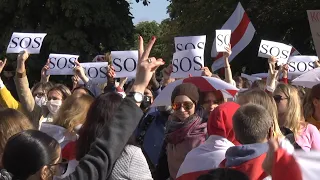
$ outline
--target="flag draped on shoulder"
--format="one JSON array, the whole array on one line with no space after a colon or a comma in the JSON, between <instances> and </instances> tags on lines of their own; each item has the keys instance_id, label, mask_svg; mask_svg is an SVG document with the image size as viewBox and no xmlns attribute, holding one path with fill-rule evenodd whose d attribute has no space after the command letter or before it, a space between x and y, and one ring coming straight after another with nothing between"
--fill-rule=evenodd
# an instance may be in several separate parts
<instances>
[{"instance_id":1,"label":"flag draped on shoulder","mask_svg":"<svg viewBox=\"0 0 320 180\"><path fill-rule=\"evenodd\" d=\"M230 57L229 56L229 61L232 61L234 58L236 56L251 42L253 38L256 31L248 16L245 11L240 2L239 2L236 9L231 16L227 21L222 27L221 29L229 29L232 31L230 43L232 47L232 53ZM224 63L223 58L223 53L217 53L216 48L216 43L214 40L211 53L211 57L215 57L212 66L212 70L215 71L223 67Z\"/></svg>"}]
</instances>

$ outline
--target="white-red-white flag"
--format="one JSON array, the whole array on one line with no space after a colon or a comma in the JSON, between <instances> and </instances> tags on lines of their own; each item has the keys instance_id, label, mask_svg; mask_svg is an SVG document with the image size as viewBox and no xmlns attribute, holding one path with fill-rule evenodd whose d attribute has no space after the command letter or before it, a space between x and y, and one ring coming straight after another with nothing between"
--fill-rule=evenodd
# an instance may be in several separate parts
<instances>
[{"instance_id":1,"label":"white-red-white flag","mask_svg":"<svg viewBox=\"0 0 320 180\"><path fill-rule=\"evenodd\" d=\"M240 2L239 2L236 9L231 16L227 21L222 27L221 29L229 29L232 31L231 40L230 42L232 47L232 53L229 59L230 63L234 58L234 57L238 55L252 40L256 31L248 16L245 11ZM217 53L216 50L216 43L214 40L211 53L211 57L215 57L215 59L212 65L212 70L215 71L223 67L224 66L223 53Z\"/></svg>"},{"instance_id":2,"label":"white-red-white flag","mask_svg":"<svg viewBox=\"0 0 320 180\"><path fill-rule=\"evenodd\" d=\"M301 55L300 52L298 52L291 44L292 48L290 55L291 56Z\"/></svg>"}]
</instances>

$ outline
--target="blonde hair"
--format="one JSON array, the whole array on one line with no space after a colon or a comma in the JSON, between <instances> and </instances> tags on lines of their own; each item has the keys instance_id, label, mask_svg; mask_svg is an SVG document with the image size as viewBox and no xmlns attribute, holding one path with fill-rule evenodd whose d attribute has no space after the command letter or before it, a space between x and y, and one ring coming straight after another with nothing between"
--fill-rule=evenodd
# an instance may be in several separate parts
<instances>
[{"instance_id":1,"label":"blonde hair","mask_svg":"<svg viewBox=\"0 0 320 180\"><path fill-rule=\"evenodd\" d=\"M238 97L237 98L237 103L241 105L244 105L250 103L257 104L263 106L269 113L273 121L273 129L275 138L283 138L284 136L281 131L278 124L278 116L277 111L276 104L273 98L269 96L266 92L260 89L256 88L257 89L252 89L239 93Z\"/></svg>"},{"instance_id":2,"label":"blonde hair","mask_svg":"<svg viewBox=\"0 0 320 180\"><path fill-rule=\"evenodd\" d=\"M83 95L79 96L71 95L64 101L57 114L54 119L54 124L65 128L66 129L70 132L72 132L73 131L75 126L79 125L84 123L88 110L94 99L92 96L88 95Z\"/></svg>"},{"instance_id":3,"label":"blonde hair","mask_svg":"<svg viewBox=\"0 0 320 180\"><path fill-rule=\"evenodd\" d=\"M313 97L311 96L311 92L309 91L307 91L305 96L303 100L303 114L305 119L308 119L313 116L313 115L315 111L315 109L313 103Z\"/></svg>"},{"instance_id":4,"label":"blonde hair","mask_svg":"<svg viewBox=\"0 0 320 180\"><path fill-rule=\"evenodd\" d=\"M3 151L7 142L10 137L22 131L30 129L34 129L34 127L26 116L17 110L11 109L5 108L7 109L1 109L0 112L0 165Z\"/></svg>"},{"instance_id":5,"label":"blonde hair","mask_svg":"<svg viewBox=\"0 0 320 180\"><path fill-rule=\"evenodd\" d=\"M302 111L302 107L300 98L298 90L293 86L286 84L282 83L278 84L273 94L282 93L286 96L288 103L287 110L284 114L282 121L284 122L283 126L290 129L294 134L295 136L299 135L301 127L304 123L305 122L303 116Z\"/></svg>"}]
</instances>

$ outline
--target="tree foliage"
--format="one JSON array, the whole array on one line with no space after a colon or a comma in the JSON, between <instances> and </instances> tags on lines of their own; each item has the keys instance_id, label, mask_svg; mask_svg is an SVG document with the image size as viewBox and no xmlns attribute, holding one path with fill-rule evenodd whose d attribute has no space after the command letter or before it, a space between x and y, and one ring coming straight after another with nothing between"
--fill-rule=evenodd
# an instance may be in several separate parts
<instances>
[{"instance_id":1,"label":"tree foliage","mask_svg":"<svg viewBox=\"0 0 320 180\"><path fill-rule=\"evenodd\" d=\"M0 20L1 24L0 33L0 50L4 52L13 32L35 32L48 33L44 41L40 55L33 55L29 61L29 69L35 70L39 74L41 66L46 62L46 59L50 53L61 53L80 54L80 60L89 61L96 55L111 50L117 50L130 49L134 42L133 38L134 28L132 21L132 17L129 11L129 3L125 0L113 0L111 1L103 0L15 0L0 0ZM15 56L8 56L13 59Z\"/></svg>"},{"instance_id":2,"label":"tree foliage","mask_svg":"<svg viewBox=\"0 0 320 180\"><path fill-rule=\"evenodd\" d=\"M316 0L271 0L267 1L255 0L240 0L242 4L253 24L257 32L253 40L247 48L239 55L235 59L232 63L233 72L241 72L242 68L246 66L246 72L249 73L263 72L267 69L266 60L257 57L257 53L261 39L263 39L291 44L301 53L307 55L314 55L315 53L313 46L311 34L306 11L312 9L320 9L320 1ZM221 28L234 11L239 0L178 0L171 0L168 9L170 15L170 19L166 21L167 27L164 32L167 45L165 53L173 55L174 50L172 45L174 36L207 35L207 40L205 52L206 65L210 66L212 62L210 55L212 44L215 36L214 31Z\"/></svg>"}]
</instances>

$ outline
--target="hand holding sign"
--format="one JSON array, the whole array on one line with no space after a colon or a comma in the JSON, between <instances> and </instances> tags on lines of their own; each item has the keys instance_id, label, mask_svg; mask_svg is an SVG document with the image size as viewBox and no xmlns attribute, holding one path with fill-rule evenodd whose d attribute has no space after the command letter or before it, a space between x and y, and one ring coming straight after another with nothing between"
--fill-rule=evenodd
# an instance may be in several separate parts
<instances>
[{"instance_id":1,"label":"hand holding sign","mask_svg":"<svg viewBox=\"0 0 320 180\"><path fill-rule=\"evenodd\" d=\"M0 60L0 73L2 73L4 67L5 67L7 60L5 57L4 61Z\"/></svg>"},{"instance_id":2,"label":"hand holding sign","mask_svg":"<svg viewBox=\"0 0 320 180\"><path fill-rule=\"evenodd\" d=\"M26 51L21 51L18 56L17 59L17 67L16 72L19 73L25 73L26 69L25 68L25 63L29 56L28 52Z\"/></svg>"},{"instance_id":3,"label":"hand holding sign","mask_svg":"<svg viewBox=\"0 0 320 180\"><path fill-rule=\"evenodd\" d=\"M115 70L113 66L109 65L108 70L108 74L106 75L110 78L115 78L116 75Z\"/></svg>"},{"instance_id":4,"label":"hand holding sign","mask_svg":"<svg viewBox=\"0 0 320 180\"><path fill-rule=\"evenodd\" d=\"M45 82L43 83L48 82L49 82L50 75L48 75L47 71L51 68L49 67L50 65L50 59L48 59L47 62L43 68L42 67L41 74L41 82Z\"/></svg>"},{"instance_id":5,"label":"hand holding sign","mask_svg":"<svg viewBox=\"0 0 320 180\"><path fill-rule=\"evenodd\" d=\"M290 56L290 54L292 47L285 44L274 42L270 41L262 40L260 46L258 54L259 57L269 58L272 56L278 59L278 65L286 64Z\"/></svg>"},{"instance_id":6,"label":"hand holding sign","mask_svg":"<svg viewBox=\"0 0 320 180\"><path fill-rule=\"evenodd\" d=\"M29 52L31 54L39 54L44 38L47 35L44 33L13 33L8 46L7 49L7 53L18 53L21 51L25 50Z\"/></svg>"},{"instance_id":7,"label":"hand holding sign","mask_svg":"<svg viewBox=\"0 0 320 180\"><path fill-rule=\"evenodd\" d=\"M175 45L176 52L188 50L195 49L203 50L204 52L206 40L206 36L204 35L200 36L194 36L178 37L174 37Z\"/></svg>"},{"instance_id":8,"label":"hand holding sign","mask_svg":"<svg viewBox=\"0 0 320 180\"><path fill-rule=\"evenodd\" d=\"M229 47L231 36L231 30L216 30L216 48L217 52L226 52L226 48Z\"/></svg>"},{"instance_id":9,"label":"hand holding sign","mask_svg":"<svg viewBox=\"0 0 320 180\"><path fill-rule=\"evenodd\" d=\"M209 68L207 67L203 67L202 70L203 70L202 75L203 76L212 77L212 74Z\"/></svg>"},{"instance_id":10,"label":"hand holding sign","mask_svg":"<svg viewBox=\"0 0 320 180\"><path fill-rule=\"evenodd\" d=\"M189 76L190 74L193 76L201 76L202 71L202 67L204 67L203 51L201 50L189 50L185 51L175 52L173 58L172 62L173 68L173 72L171 73L171 77L174 78L185 78Z\"/></svg>"},{"instance_id":11,"label":"hand holding sign","mask_svg":"<svg viewBox=\"0 0 320 180\"><path fill-rule=\"evenodd\" d=\"M112 65L114 66L116 74L116 78L125 77L134 77L136 74L138 58L138 51L112 51L111 53L112 61Z\"/></svg>"},{"instance_id":12,"label":"hand holding sign","mask_svg":"<svg viewBox=\"0 0 320 180\"><path fill-rule=\"evenodd\" d=\"M73 69L75 66L75 62L78 58L80 56L76 55L60 54L49 54L50 64L49 68L50 67L49 71L48 71L50 75L73 75Z\"/></svg>"}]
</instances>

